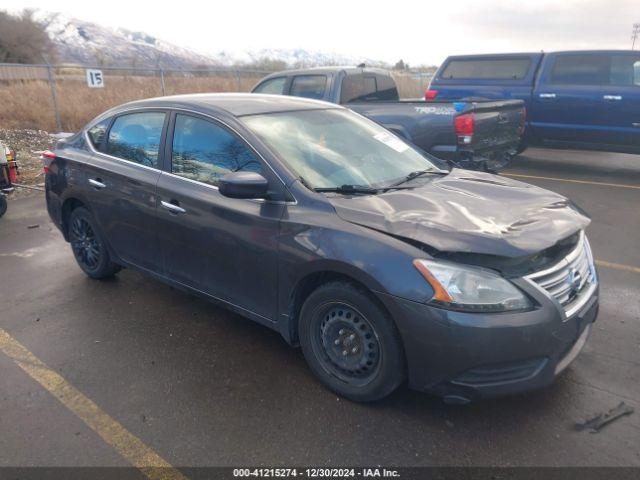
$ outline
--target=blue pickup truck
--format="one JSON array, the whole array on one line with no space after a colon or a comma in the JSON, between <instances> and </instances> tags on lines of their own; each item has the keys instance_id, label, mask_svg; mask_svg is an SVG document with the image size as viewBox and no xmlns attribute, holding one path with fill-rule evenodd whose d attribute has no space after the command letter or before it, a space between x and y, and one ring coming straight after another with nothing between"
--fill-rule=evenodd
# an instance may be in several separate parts
<instances>
[{"instance_id":1,"label":"blue pickup truck","mask_svg":"<svg viewBox=\"0 0 640 480\"><path fill-rule=\"evenodd\" d=\"M565 52L454 56L448 58L438 70L425 94L425 100L434 102L469 99L523 99L527 109L527 123L521 149L529 145L538 145L631 153L640 154L640 51L567 51Z\"/></svg>"}]
</instances>

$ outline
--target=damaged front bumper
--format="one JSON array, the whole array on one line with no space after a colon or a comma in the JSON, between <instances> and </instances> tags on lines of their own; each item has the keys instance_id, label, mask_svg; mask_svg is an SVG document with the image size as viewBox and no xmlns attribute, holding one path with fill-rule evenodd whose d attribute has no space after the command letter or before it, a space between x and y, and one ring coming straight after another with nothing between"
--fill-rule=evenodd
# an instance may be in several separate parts
<instances>
[{"instance_id":1,"label":"damaged front bumper","mask_svg":"<svg viewBox=\"0 0 640 480\"><path fill-rule=\"evenodd\" d=\"M598 281L589 245L582 233L578 244L566 257L551 267L513 282L534 300L536 307L529 311L494 313L471 313L448 310L425 304L387 296L384 300L395 319L404 342L410 387L434 393L452 403L465 403L478 399L513 394L547 386L577 357L588 339L592 324L598 315L599 301ZM573 293L567 294L567 289L573 289Z\"/></svg>"}]
</instances>

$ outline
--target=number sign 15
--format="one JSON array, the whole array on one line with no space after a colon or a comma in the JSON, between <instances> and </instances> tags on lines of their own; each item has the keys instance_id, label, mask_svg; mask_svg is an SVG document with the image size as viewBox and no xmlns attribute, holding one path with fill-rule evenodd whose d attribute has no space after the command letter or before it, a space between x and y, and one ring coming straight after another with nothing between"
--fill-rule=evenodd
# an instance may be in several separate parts
<instances>
[{"instance_id":1,"label":"number sign 15","mask_svg":"<svg viewBox=\"0 0 640 480\"><path fill-rule=\"evenodd\" d=\"M93 69L87 69L86 72L87 85L91 88L104 88L104 79L103 74L101 70Z\"/></svg>"}]
</instances>

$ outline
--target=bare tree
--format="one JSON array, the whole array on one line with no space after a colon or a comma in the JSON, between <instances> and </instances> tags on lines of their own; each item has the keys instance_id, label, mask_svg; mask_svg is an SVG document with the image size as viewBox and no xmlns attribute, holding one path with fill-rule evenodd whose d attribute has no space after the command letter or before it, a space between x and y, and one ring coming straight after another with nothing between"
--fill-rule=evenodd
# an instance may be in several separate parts
<instances>
[{"instance_id":1,"label":"bare tree","mask_svg":"<svg viewBox=\"0 0 640 480\"><path fill-rule=\"evenodd\" d=\"M0 10L0 62L27 63L38 63L42 62L43 58L51 58L54 53L54 46L43 26L33 19L33 11L29 10L24 10L20 15L12 15L4 11Z\"/></svg>"}]
</instances>

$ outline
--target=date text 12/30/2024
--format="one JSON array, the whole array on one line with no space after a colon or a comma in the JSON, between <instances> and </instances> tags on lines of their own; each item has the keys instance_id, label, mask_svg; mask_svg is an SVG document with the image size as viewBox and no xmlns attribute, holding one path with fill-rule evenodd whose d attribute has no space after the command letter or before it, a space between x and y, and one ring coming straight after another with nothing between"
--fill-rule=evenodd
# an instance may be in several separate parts
<instances>
[{"instance_id":1,"label":"date text 12/30/2024","mask_svg":"<svg viewBox=\"0 0 640 480\"><path fill-rule=\"evenodd\" d=\"M263 478L296 478L300 477L313 478L399 478L400 474L397 469L377 468L237 468L233 470L233 477L240 478L262 477Z\"/></svg>"}]
</instances>

